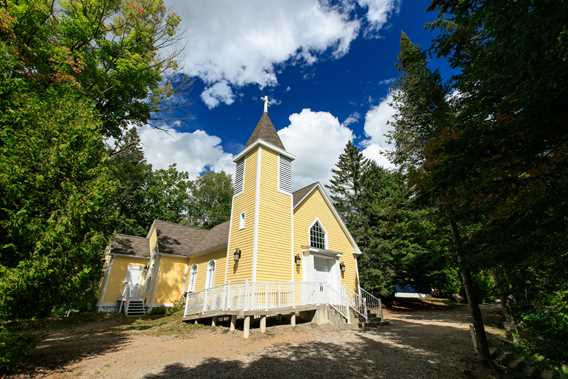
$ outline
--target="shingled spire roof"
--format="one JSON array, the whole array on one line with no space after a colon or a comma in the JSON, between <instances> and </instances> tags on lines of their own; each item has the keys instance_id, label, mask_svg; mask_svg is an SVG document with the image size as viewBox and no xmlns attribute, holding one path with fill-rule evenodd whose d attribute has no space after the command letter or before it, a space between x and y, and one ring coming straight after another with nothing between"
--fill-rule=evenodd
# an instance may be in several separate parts
<instances>
[{"instance_id":1,"label":"shingled spire roof","mask_svg":"<svg viewBox=\"0 0 568 379\"><path fill-rule=\"evenodd\" d=\"M274 127L270 118L269 117L267 112L264 112L252 134L247 142L246 146L249 146L259 140L262 140L284 150L285 148Z\"/></svg>"}]
</instances>

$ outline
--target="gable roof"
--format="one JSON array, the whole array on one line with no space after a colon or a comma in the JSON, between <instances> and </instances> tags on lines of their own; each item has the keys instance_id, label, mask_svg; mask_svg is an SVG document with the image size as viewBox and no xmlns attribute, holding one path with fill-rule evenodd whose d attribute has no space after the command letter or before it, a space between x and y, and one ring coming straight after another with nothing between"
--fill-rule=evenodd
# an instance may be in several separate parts
<instances>
[{"instance_id":1,"label":"gable roof","mask_svg":"<svg viewBox=\"0 0 568 379\"><path fill-rule=\"evenodd\" d=\"M155 224L158 241L159 253L187 256L191 255L195 247L205 236L209 231L193 227L160 220L156 220Z\"/></svg>"},{"instance_id":2,"label":"gable roof","mask_svg":"<svg viewBox=\"0 0 568 379\"><path fill-rule=\"evenodd\" d=\"M355 250L355 254L362 254L356 242L347 228L343 221L323 187L319 182L315 182L293 193L293 200L294 198L293 206L294 210L305 202L303 201L308 198L311 193L312 193L318 188L326 203L336 219L340 225L341 228L346 235ZM296 197L296 192L298 194Z\"/></svg>"},{"instance_id":3,"label":"gable roof","mask_svg":"<svg viewBox=\"0 0 568 379\"><path fill-rule=\"evenodd\" d=\"M293 207L295 208L313 188L319 184L317 181L306 186L301 188L294 192L293 193Z\"/></svg>"},{"instance_id":4,"label":"gable roof","mask_svg":"<svg viewBox=\"0 0 568 379\"><path fill-rule=\"evenodd\" d=\"M217 225L210 229L202 240L195 247L193 251L192 255L199 255L203 254L226 247L228 242L230 221L225 222Z\"/></svg>"},{"instance_id":5,"label":"gable roof","mask_svg":"<svg viewBox=\"0 0 568 379\"><path fill-rule=\"evenodd\" d=\"M246 144L247 147L259 140L262 140L271 144L283 150L286 150L274 127L271 120L265 111L261 117L256 126L253 132L249 138Z\"/></svg>"},{"instance_id":6,"label":"gable roof","mask_svg":"<svg viewBox=\"0 0 568 379\"><path fill-rule=\"evenodd\" d=\"M155 227L158 238L158 248L160 253L165 254L178 255L187 257L204 254L227 246L229 231L229 221L219 224L208 230L161 220L155 220L153 226Z\"/></svg>"},{"instance_id":7,"label":"gable roof","mask_svg":"<svg viewBox=\"0 0 568 379\"><path fill-rule=\"evenodd\" d=\"M150 257L149 244L148 239L143 237L121 234L116 234L113 238L111 242L110 249L110 253L113 254L130 255L140 257Z\"/></svg>"}]
</instances>

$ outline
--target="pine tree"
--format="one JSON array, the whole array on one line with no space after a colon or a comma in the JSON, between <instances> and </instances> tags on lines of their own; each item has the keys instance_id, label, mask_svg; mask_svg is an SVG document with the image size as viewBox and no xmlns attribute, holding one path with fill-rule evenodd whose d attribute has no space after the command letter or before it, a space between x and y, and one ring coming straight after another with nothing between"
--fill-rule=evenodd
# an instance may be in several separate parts
<instances>
[{"instance_id":1,"label":"pine tree","mask_svg":"<svg viewBox=\"0 0 568 379\"><path fill-rule=\"evenodd\" d=\"M424 53L412 43L406 34L401 34L401 47L398 66L402 74L398 89L395 93L394 104L398 112L395 118L393 137L396 147L395 160L404 170L417 187L418 195L430 200L446 218L450 229L454 247L454 255L459 266L463 284L471 312L477 350L482 361L487 364L489 360L488 345L479 304L478 292L473 278L475 263L466 252L468 244L468 230L479 224L481 216L470 208L464 207L463 194L468 191L467 174L467 159L453 159L460 156L462 150L457 142L462 137L456 119L456 112L448 101L449 95L447 89L443 85L439 73L430 71Z\"/></svg>"},{"instance_id":2,"label":"pine tree","mask_svg":"<svg viewBox=\"0 0 568 379\"><path fill-rule=\"evenodd\" d=\"M368 160L363 155L350 140L345 147L343 152L339 157L335 167L332 170L333 175L330 180L330 184L325 186L330 192L331 198L336 208L352 232L358 230L360 226L360 201L362 176L364 171L368 164Z\"/></svg>"}]
</instances>

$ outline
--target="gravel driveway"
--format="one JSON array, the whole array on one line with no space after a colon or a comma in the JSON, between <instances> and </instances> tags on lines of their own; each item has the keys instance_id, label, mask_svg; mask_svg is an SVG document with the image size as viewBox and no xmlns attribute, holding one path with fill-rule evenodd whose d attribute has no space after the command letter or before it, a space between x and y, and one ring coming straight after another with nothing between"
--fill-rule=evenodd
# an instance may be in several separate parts
<instances>
[{"instance_id":1,"label":"gravel driveway","mask_svg":"<svg viewBox=\"0 0 568 379\"><path fill-rule=\"evenodd\" d=\"M389 312L385 315L390 323L375 329L363 331L342 330L305 324L296 327L280 326L269 328L267 334L253 333L250 339L244 340L238 331L235 335L222 327L197 329L181 336L154 335L141 331L117 331L112 327L80 328L66 335L56 334L48 336L38 348L38 368L34 375L52 378L168 378L172 377L211 378L410 378L486 378L492 375L479 367L472 352L465 309L460 310Z\"/></svg>"}]
</instances>

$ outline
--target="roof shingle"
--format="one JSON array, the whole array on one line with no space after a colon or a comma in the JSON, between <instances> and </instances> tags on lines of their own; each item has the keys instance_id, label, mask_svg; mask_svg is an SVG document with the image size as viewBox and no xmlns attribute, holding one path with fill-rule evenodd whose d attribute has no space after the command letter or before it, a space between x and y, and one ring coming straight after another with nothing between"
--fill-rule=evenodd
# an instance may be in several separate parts
<instances>
[{"instance_id":1,"label":"roof shingle","mask_svg":"<svg viewBox=\"0 0 568 379\"><path fill-rule=\"evenodd\" d=\"M271 120L265 111L261 117L254 130L247 142L246 146L250 146L258 140L262 140L271 144L283 150L286 150L274 127Z\"/></svg>"},{"instance_id":2,"label":"roof shingle","mask_svg":"<svg viewBox=\"0 0 568 379\"><path fill-rule=\"evenodd\" d=\"M217 225L210 229L203 239L195 247L192 255L200 255L220 249L227 246L229 233L229 229L230 221L225 222Z\"/></svg>"},{"instance_id":3,"label":"roof shingle","mask_svg":"<svg viewBox=\"0 0 568 379\"><path fill-rule=\"evenodd\" d=\"M149 243L147 239L143 237L127 235L123 234L118 234L113 237L111 244L111 254L120 254L136 256L143 257L150 257L149 247Z\"/></svg>"},{"instance_id":4,"label":"roof shingle","mask_svg":"<svg viewBox=\"0 0 568 379\"><path fill-rule=\"evenodd\" d=\"M308 185L297 190L297 191L293 192L293 207L295 208L298 204L313 188L319 184L319 182L315 182Z\"/></svg>"},{"instance_id":5,"label":"roof shingle","mask_svg":"<svg viewBox=\"0 0 568 379\"><path fill-rule=\"evenodd\" d=\"M189 256L191 255L196 245L206 236L209 231L185 225L177 224L160 220L156 220L156 227L158 239L159 253Z\"/></svg>"}]
</instances>

